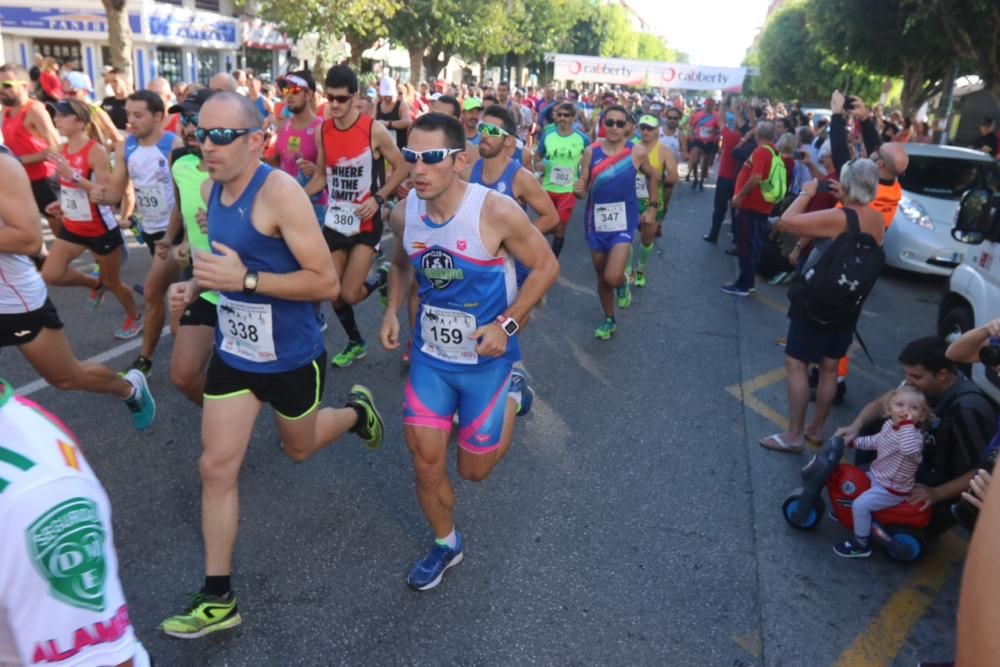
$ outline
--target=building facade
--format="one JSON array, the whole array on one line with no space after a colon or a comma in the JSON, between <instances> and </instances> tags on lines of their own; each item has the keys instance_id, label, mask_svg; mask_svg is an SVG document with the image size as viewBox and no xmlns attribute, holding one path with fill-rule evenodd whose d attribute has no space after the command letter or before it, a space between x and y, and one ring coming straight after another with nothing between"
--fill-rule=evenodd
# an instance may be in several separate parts
<instances>
[{"instance_id":1,"label":"building facade","mask_svg":"<svg viewBox=\"0 0 1000 667\"><path fill-rule=\"evenodd\" d=\"M206 84L213 74L238 68L251 59L261 73L266 69L277 72L283 67L288 48L287 40L271 27L258 21L237 19L232 0L130 0L127 7L133 42L133 62L136 88L143 88L153 77L162 76L172 83L195 82ZM35 53L60 59L75 58L80 64L80 69L97 84L103 67L112 63L107 43L107 19L101 0L0 0L0 32L2 36L4 62L16 62L30 68ZM252 40L247 44L244 33Z\"/></svg>"}]
</instances>

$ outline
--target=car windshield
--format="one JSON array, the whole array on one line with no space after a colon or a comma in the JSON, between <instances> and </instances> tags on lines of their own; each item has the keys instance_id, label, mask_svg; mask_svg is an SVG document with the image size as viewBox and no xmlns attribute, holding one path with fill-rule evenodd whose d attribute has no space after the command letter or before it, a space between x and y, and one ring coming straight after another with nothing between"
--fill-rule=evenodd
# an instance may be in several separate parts
<instances>
[{"instance_id":1,"label":"car windshield","mask_svg":"<svg viewBox=\"0 0 1000 667\"><path fill-rule=\"evenodd\" d=\"M907 170L899 179L903 188L909 192L938 198L958 200L965 191L974 187L995 189L1000 183L996 166L992 163L958 158L910 155Z\"/></svg>"}]
</instances>

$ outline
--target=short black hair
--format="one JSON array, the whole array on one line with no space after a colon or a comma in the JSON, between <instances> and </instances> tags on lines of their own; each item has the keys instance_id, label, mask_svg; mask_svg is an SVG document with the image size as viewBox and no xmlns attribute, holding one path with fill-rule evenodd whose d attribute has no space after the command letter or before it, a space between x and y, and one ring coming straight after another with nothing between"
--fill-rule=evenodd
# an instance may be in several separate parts
<instances>
[{"instance_id":1,"label":"short black hair","mask_svg":"<svg viewBox=\"0 0 1000 667\"><path fill-rule=\"evenodd\" d=\"M490 116L501 120L503 129L512 136L516 135L517 131L517 124L513 117L512 113L504 107L498 104L492 104L483 110L482 117Z\"/></svg>"},{"instance_id":2,"label":"short black hair","mask_svg":"<svg viewBox=\"0 0 1000 667\"><path fill-rule=\"evenodd\" d=\"M942 370L955 371L954 363L946 357L948 342L940 336L928 336L911 341L906 345L900 354L898 360L902 365L911 366L921 366L932 373L936 373Z\"/></svg>"},{"instance_id":3,"label":"short black hair","mask_svg":"<svg viewBox=\"0 0 1000 667\"><path fill-rule=\"evenodd\" d=\"M986 116L983 120L981 124L982 125L991 125L994 123L994 119L991 117Z\"/></svg>"},{"instance_id":4,"label":"short black hair","mask_svg":"<svg viewBox=\"0 0 1000 667\"><path fill-rule=\"evenodd\" d=\"M465 132L459 120L451 116L440 113L428 113L420 116L412 123L410 133L418 130L427 132L440 131L444 134L446 146L443 148L456 149L464 149L466 145Z\"/></svg>"},{"instance_id":5,"label":"short black hair","mask_svg":"<svg viewBox=\"0 0 1000 667\"><path fill-rule=\"evenodd\" d=\"M560 102L555 108L556 112L561 112L568 113L575 116L576 114L576 106L571 102Z\"/></svg>"},{"instance_id":6,"label":"short black hair","mask_svg":"<svg viewBox=\"0 0 1000 667\"><path fill-rule=\"evenodd\" d=\"M325 88L346 88L351 95L358 93L358 81L357 74L351 68L346 65L335 65L328 70L325 79Z\"/></svg>"},{"instance_id":7,"label":"short black hair","mask_svg":"<svg viewBox=\"0 0 1000 667\"><path fill-rule=\"evenodd\" d=\"M165 106L161 97L153 92L145 89L136 91L128 96L127 101L134 101L146 103L148 111L152 114L165 114Z\"/></svg>"},{"instance_id":8,"label":"short black hair","mask_svg":"<svg viewBox=\"0 0 1000 667\"><path fill-rule=\"evenodd\" d=\"M461 114L461 107L458 100L454 96L448 95L440 95L436 100L432 100L432 102L436 101L436 102L449 105L454 110L452 115L456 118L459 118Z\"/></svg>"},{"instance_id":9,"label":"short black hair","mask_svg":"<svg viewBox=\"0 0 1000 667\"><path fill-rule=\"evenodd\" d=\"M612 112L619 112L623 114L626 120L630 120L631 116L630 112L623 106L619 104L613 104L605 109L603 113L605 117Z\"/></svg>"},{"instance_id":10,"label":"short black hair","mask_svg":"<svg viewBox=\"0 0 1000 667\"><path fill-rule=\"evenodd\" d=\"M488 101L495 105L500 101L494 95L490 94L482 96L482 102L484 107Z\"/></svg>"}]
</instances>

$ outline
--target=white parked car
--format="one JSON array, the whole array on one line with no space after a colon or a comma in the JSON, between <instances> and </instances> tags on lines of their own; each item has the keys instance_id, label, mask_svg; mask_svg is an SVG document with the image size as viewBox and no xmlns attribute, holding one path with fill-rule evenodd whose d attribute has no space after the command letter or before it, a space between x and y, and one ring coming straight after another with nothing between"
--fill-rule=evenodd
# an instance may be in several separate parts
<instances>
[{"instance_id":1,"label":"white parked car","mask_svg":"<svg viewBox=\"0 0 1000 667\"><path fill-rule=\"evenodd\" d=\"M883 245L888 266L914 272L947 276L961 263L970 247L953 239L951 233L962 194L971 188L996 188L1000 178L995 160L981 152L963 148L924 144L903 144L909 158L909 167L899 179L903 189L903 196L892 224L886 233Z\"/></svg>"}]
</instances>

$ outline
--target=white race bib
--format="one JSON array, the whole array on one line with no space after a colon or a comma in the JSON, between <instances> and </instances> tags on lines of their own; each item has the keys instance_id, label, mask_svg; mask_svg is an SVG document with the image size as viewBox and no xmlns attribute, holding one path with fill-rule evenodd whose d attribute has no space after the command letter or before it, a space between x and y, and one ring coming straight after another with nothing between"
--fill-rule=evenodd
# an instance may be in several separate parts
<instances>
[{"instance_id":1,"label":"white race bib","mask_svg":"<svg viewBox=\"0 0 1000 667\"><path fill-rule=\"evenodd\" d=\"M143 219L158 221L169 218L170 209L165 186L160 183L141 186L135 186L136 206Z\"/></svg>"},{"instance_id":2,"label":"white race bib","mask_svg":"<svg viewBox=\"0 0 1000 667\"><path fill-rule=\"evenodd\" d=\"M648 199L649 197L648 185L646 177L641 172L636 174L636 191L638 199Z\"/></svg>"},{"instance_id":3,"label":"white race bib","mask_svg":"<svg viewBox=\"0 0 1000 667\"><path fill-rule=\"evenodd\" d=\"M219 329L222 336L221 350L256 363L274 362L277 358L274 345L272 313L271 304L263 304L234 301L220 294L217 308Z\"/></svg>"},{"instance_id":4,"label":"white race bib","mask_svg":"<svg viewBox=\"0 0 1000 667\"><path fill-rule=\"evenodd\" d=\"M564 186L570 186L574 184L575 176L575 168L571 167L557 167L553 166L551 170L550 177L550 181L553 185Z\"/></svg>"},{"instance_id":5,"label":"white race bib","mask_svg":"<svg viewBox=\"0 0 1000 667\"><path fill-rule=\"evenodd\" d=\"M713 127L703 125L698 127L698 133L701 139L711 139L713 135Z\"/></svg>"},{"instance_id":6,"label":"white race bib","mask_svg":"<svg viewBox=\"0 0 1000 667\"><path fill-rule=\"evenodd\" d=\"M328 206L324 223L326 227L345 236L353 236L359 234L361 230L361 221L356 212L358 204L346 202L331 201Z\"/></svg>"},{"instance_id":7,"label":"white race bib","mask_svg":"<svg viewBox=\"0 0 1000 667\"><path fill-rule=\"evenodd\" d=\"M91 221L92 217L91 205L87 193L80 188L63 186L60 190L60 205L64 216L67 220L75 222L86 222Z\"/></svg>"},{"instance_id":8,"label":"white race bib","mask_svg":"<svg viewBox=\"0 0 1000 667\"><path fill-rule=\"evenodd\" d=\"M448 362L460 364L478 364L478 355L474 349L478 343L473 335L477 328L475 316L467 312L433 307L425 304L421 312L421 335L423 342L421 351L437 359Z\"/></svg>"},{"instance_id":9,"label":"white race bib","mask_svg":"<svg viewBox=\"0 0 1000 667\"><path fill-rule=\"evenodd\" d=\"M626 202L614 202L616 203L595 204L594 209L594 217L595 231L602 233L627 231L628 226L626 208Z\"/></svg>"}]
</instances>

